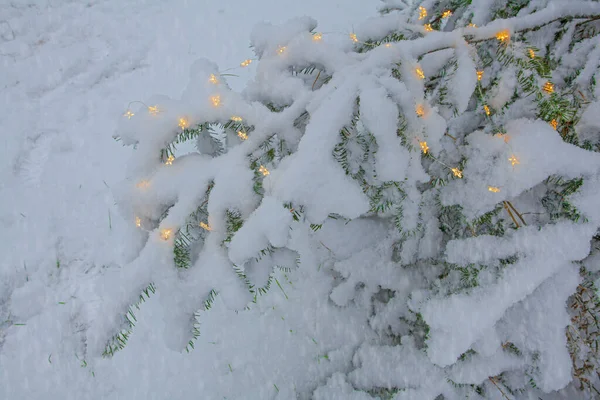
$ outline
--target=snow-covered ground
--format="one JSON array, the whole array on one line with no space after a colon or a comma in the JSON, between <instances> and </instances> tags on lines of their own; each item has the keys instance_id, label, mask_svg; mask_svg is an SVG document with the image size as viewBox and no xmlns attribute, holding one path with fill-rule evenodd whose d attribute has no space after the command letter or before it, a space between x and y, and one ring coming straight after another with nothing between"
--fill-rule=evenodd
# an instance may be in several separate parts
<instances>
[{"instance_id":1,"label":"snow-covered ground","mask_svg":"<svg viewBox=\"0 0 600 400\"><path fill-rule=\"evenodd\" d=\"M318 20L321 32L350 32L353 25L376 12L377 1L314 0L294 1L268 0L245 1L187 0L0 0L0 318L0 399L245 399L292 398L295 390L311 390L321 383L314 380L343 367L347 352L330 353L336 342L351 346L358 340L352 332L334 331L329 343L315 341L310 334L322 331L322 324L332 323L326 313L318 314L319 302L326 302L330 285L299 277L297 285L284 284L285 295L271 296L256 313L234 313L217 303L202 323L202 337L191 354L168 349L163 338L161 315L167 312L157 295L148 300L137 314L138 324L126 348L108 360L86 350L86 340L93 317L103 311L90 295L105 270L124 265L123 258L130 246L131 221L123 221L115 206L110 187L120 180L131 151L111 139L118 121L130 101L143 100L156 93L178 97L188 81L190 64L201 56L215 61L222 70L238 66L241 60L254 57L249 45L249 33L255 23L265 20L278 24L294 16L309 15ZM234 90L241 90L253 72L253 65L246 69L230 71L240 76L228 79ZM309 268L300 274L318 274ZM339 312L337 318L354 318ZM334 251L345 251L342 242Z\"/></svg>"}]
</instances>

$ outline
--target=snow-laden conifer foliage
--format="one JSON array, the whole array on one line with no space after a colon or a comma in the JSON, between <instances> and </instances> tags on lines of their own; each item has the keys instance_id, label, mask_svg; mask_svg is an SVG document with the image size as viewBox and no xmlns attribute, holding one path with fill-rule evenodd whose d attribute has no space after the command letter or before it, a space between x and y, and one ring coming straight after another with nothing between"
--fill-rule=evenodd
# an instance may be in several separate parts
<instances>
[{"instance_id":1,"label":"snow-laden conifer foliage","mask_svg":"<svg viewBox=\"0 0 600 400\"><path fill-rule=\"evenodd\" d=\"M218 297L233 310L253 308L280 283L281 276L316 267L333 277L329 298L331 313L351 308L364 322L363 326L332 319L331 331L352 330L356 339L347 362L315 384L314 391L296 395L321 399L366 399L375 396L400 399L471 398L521 398L564 389L567 395L598 395L595 272L580 263L594 251L600 219L600 89L598 85L600 3L596 1L386 0L380 17L370 19L348 35L320 33L314 20L300 17L281 26L259 25L250 37L258 62L256 77L242 94L231 91L216 65L204 59L193 65L189 85L179 100L158 96L126 111L116 135L125 144L137 147L117 196L126 216L139 227L139 246L130 265L119 272L119 295L105 298L104 320L98 319L88 346L109 356L125 346L135 324L135 310L147 297L158 293L171 310L163 338L172 349L191 351L202 334L199 320ZM332 243L344 238L358 244L369 235L377 235L375 241L338 255ZM195 142L195 150L182 155L177 145ZM328 251L306 251L312 247Z\"/></svg>"}]
</instances>

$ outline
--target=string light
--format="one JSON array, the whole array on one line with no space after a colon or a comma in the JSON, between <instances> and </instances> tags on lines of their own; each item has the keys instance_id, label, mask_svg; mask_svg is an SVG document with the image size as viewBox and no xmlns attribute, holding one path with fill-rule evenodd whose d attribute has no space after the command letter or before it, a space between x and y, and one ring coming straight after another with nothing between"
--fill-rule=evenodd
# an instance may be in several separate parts
<instances>
[{"instance_id":1,"label":"string light","mask_svg":"<svg viewBox=\"0 0 600 400\"><path fill-rule=\"evenodd\" d=\"M286 50L286 46L279 46L278 51L277 49L278 54L283 54Z\"/></svg>"},{"instance_id":2,"label":"string light","mask_svg":"<svg viewBox=\"0 0 600 400\"><path fill-rule=\"evenodd\" d=\"M163 229L162 231L161 229L160 235L161 239L165 241L169 240L172 234L172 230L170 229Z\"/></svg>"},{"instance_id":3,"label":"string light","mask_svg":"<svg viewBox=\"0 0 600 400\"><path fill-rule=\"evenodd\" d=\"M479 71L476 71L478 81L481 81L483 76L484 72L483 70Z\"/></svg>"},{"instance_id":4,"label":"string light","mask_svg":"<svg viewBox=\"0 0 600 400\"><path fill-rule=\"evenodd\" d=\"M451 16L452 15L452 11L451 10L447 10L445 11L444 11L441 17L443 18L447 18Z\"/></svg>"},{"instance_id":5,"label":"string light","mask_svg":"<svg viewBox=\"0 0 600 400\"><path fill-rule=\"evenodd\" d=\"M452 171L455 177L462 178L463 174L462 175L462 171L457 168L451 168Z\"/></svg>"},{"instance_id":6,"label":"string light","mask_svg":"<svg viewBox=\"0 0 600 400\"><path fill-rule=\"evenodd\" d=\"M510 161L512 166L514 167L514 165L519 164L520 164L520 163L516 157L517 156L513 155L508 159Z\"/></svg>"},{"instance_id":7,"label":"string light","mask_svg":"<svg viewBox=\"0 0 600 400\"><path fill-rule=\"evenodd\" d=\"M236 116L232 116L230 119L235 122L241 122L243 120L242 117Z\"/></svg>"},{"instance_id":8,"label":"string light","mask_svg":"<svg viewBox=\"0 0 600 400\"><path fill-rule=\"evenodd\" d=\"M220 95L214 95L213 97L212 95L210 99L213 105L213 106L217 107L221 104L221 100Z\"/></svg>"},{"instance_id":9,"label":"string light","mask_svg":"<svg viewBox=\"0 0 600 400\"><path fill-rule=\"evenodd\" d=\"M550 124L553 128L554 129L556 130L558 126L558 121L555 119L553 119L550 123Z\"/></svg>"},{"instance_id":10,"label":"string light","mask_svg":"<svg viewBox=\"0 0 600 400\"><path fill-rule=\"evenodd\" d=\"M429 149L429 148L426 141L423 141L419 142L421 149L422 150L424 154L428 154L427 153Z\"/></svg>"},{"instance_id":11,"label":"string light","mask_svg":"<svg viewBox=\"0 0 600 400\"><path fill-rule=\"evenodd\" d=\"M428 32L432 32L433 30L433 29L431 25L432 24L424 24L424 29Z\"/></svg>"},{"instance_id":12,"label":"string light","mask_svg":"<svg viewBox=\"0 0 600 400\"><path fill-rule=\"evenodd\" d=\"M415 70L416 73L419 78L420 79L424 79L425 77L423 70L419 67L418 66Z\"/></svg>"},{"instance_id":13,"label":"string light","mask_svg":"<svg viewBox=\"0 0 600 400\"><path fill-rule=\"evenodd\" d=\"M483 107L485 112L488 117L491 113L490 109L488 105L484 105Z\"/></svg>"},{"instance_id":14,"label":"string light","mask_svg":"<svg viewBox=\"0 0 600 400\"><path fill-rule=\"evenodd\" d=\"M259 168L259 172L263 174L265 176L269 175L270 173L268 169L262 165Z\"/></svg>"},{"instance_id":15,"label":"string light","mask_svg":"<svg viewBox=\"0 0 600 400\"><path fill-rule=\"evenodd\" d=\"M351 33L350 35L349 33L349 36L353 42L357 43L358 41L358 39L355 33Z\"/></svg>"},{"instance_id":16,"label":"string light","mask_svg":"<svg viewBox=\"0 0 600 400\"><path fill-rule=\"evenodd\" d=\"M209 78L209 82L213 84L218 84L219 82L219 81L216 75L215 74L211 74Z\"/></svg>"},{"instance_id":17,"label":"string light","mask_svg":"<svg viewBox=\"0 0 600 400\"><path fill-rule=\"evenodd\" d=\"M313 41L321 41L322 39L322 33L315 33L313 36Z\"/></svg>"},{"instance_id":18,"label":"string light","mask_svg":"<svg viewBox=\"0 0 600 400\"><path fill-rule=\"evenodd\" d=\"M425 7L421 6L419 8L419 18L417 19L421 20L427 17L427 11Z\"/></svg>"},{"instance_id":19,"label":"string light","mask_svg":"<svg viewBox=\"0 0 600 400\"><path fill-rule=\"evenodd\" d=\"M212 228L207 224L203 222L201 222L200 221L199 226L202 228L208 231L211 231Z\"/></svg>"},{"instance_id":20,"label":"string light","mask_svg":"<svg viewBox=\"0 0 600 400\"><path fill-rule=\"evenodd\" d=\"M528 51L529 57L532 59L534 59L536 55L534 50L530 48Z\"/></svg>"},{"instance_id":21,"label":"string light","mask_svg":"<svg viewBox=\"0 0 600 400\"><path fill-rule=\"evenodd\" d=\"M241 67L246 67L250 65L252 61L251 59L247 59L245 60L241 63L240 64Z\"/></svg>"},{"instance_id":22,"label":"string light","mask_svg":"<svg viewBox=\"0 0 600 400\"><path fill-rule=\"evenodd\" d=\"M505 143L508 143L510 139L510 137L506 134L499 133L494 136L496 136L503 139Z\"/></svg>"},{"instance_id":23,"label":"string light","mask_svg":"<svg viewBox=\"0 0 600 400\"><path fill-rule=\"evenodd\" d=\"M554 92L554 86L552 82L548 81L544 84L543 89L546 93L551 94Z\"/></svg>"},{"instance_id":24,"label":"string light","mask_svg":"<svg viewBox=\"0 0 600 400\"><path fill-rule=\"evenodd\" d=\"M154 116L158 114L160 111L158 107L159 106L149 106L147 107L150 114Z\"/></svg>"},{"instance_id":25,"label":"string light","mask_svg":"<svg viewBox=\"0 0 600 400\"><path fill-rule=\"evenodd\" d=\"M504 43L509 41L510 39L510 32L506 29L497 33L496 36L497 40Z\"/></svg>"},{"instance_id":26,"label":"string light","mask_svg":"<svg viewBox=\"0 0 600 400\"><path fill-rule=\"evenodd\" d=\"M385 46L387 48L389 48L393 45L390 43L386 43Z\"/></svg>"},{"instance_id":27,"label":"string light","mask_svg":"<svg viewBox=\"0 0 600 400\"><path fill-rule=\"evenodd\" d=\"M140 217L136 216L135 219L135 223L136 227L140 228L141 226L141 221Z\"/></svg>"},{"instance_id":28,"label":"string light","mask_svg":"<svg viewBox=\"0 0 600 400\"><path fill-rule=\"evenodd\" d=\"M165 162L165 165L169 166L172 165L174 160L175 160L175 157L173 155L169 155L169 156Z\"/></svg>"},{"instance_id":29,"label":"string light","mask_svg":"<svg viewBox=\"0 0 600 400\"><path fill-rule=\"evenodd\" d=\"M182 129L184 129L188 127L189 125L189 123L187 119L182 117L182 118L179 119L178 126Z\"/></svg>"},{"instance_id":30,"label":"string light","mask_svg":"<svg viewBox=\"0 0 600 400\"><path fill-rule=\"evenodd\" d=\"M127 110L127 112L122 116L128 117L128 119L132 119L130 118L135 115L134 113L129 110Z\"/></svg>"},{"instance_id":31,"label":"string light","mask_svg":"<svg viewBox=\"0 0 600 400\"><path fill-rule=\"evenodd\" d=\"M238 131L237 133L238 137L242 140L247 140L248 136L245 132L241 131Z\"/></svg>"},{"instance_id":32,"label":"string light","mask_svg":"<svg viewBox=\"0 0 600 400\"><path fill-rule=\"evenodd\" d=\"M145 189L149 187L150 185L149 181L145 180L142 180L136 184L136 187L140 189Z\"/></svg>"},{"instance_id":33,"label":"string light","mask_svg":"<svg viewBox=\"0 0 600 400\"><path fill-rule=\"evenodd\" d=\"M500 192L500 189L497 187L492 186L488 186L488 190L491 192L496 193Z\"/></svg>"},{"instance_id":34,"label":"string light","mask_svg":"<svg viewBox=\"0 0 600 400\"><path fill-rule=\"evenodd\" d=\"M477 28L477 25L473 23L470 23L468 26L468 27L473 28Z\"/></svg>"},{"instance_id":35,"label":"string light","mask_svg":"<svg viewBox=\"0 0 600 400\"><path fill-rule=\"evenodd\" d=\"M416 107L416 112L417 116L422 117L423 117L425 113L424 106L422 104L418 104Z\"/></svg>"}]
</instances>

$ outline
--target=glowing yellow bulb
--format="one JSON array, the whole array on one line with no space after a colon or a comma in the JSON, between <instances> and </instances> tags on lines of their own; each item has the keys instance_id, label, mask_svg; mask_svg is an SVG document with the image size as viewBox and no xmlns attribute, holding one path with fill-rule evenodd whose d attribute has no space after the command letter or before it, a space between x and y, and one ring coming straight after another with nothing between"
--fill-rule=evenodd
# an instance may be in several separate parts
<instances>
[{"instance_id":1,"label":"glowing yellow bulb","mask_svg":"<svg viewBox=\"0 0 600 400\"><path fill-rule=\"evenodd\" d=\"M230 119L235 122L241 122L243 120L242 117L236 116L232 116Z\"/></svg>"},{"instance_id":2,"label":"glowing yellow bulb","mask_svg":"<svg viewBox=\"0 0 600 400\"><path fill-rule=\"evenodd\" d=\"M479 71L476 71L478 81L481 81L483 76L484 72L483 70Z\"/></svg>"},{"instance_id":3,"label":"glowing yellow bulb","mask_svg":"<svg viewBox=\"0 0 600 400\"><path fill-rule=\"evenodd\" d=\"M189 125L189 123L187 119L182 117L182 118L179 119L178 126L182 129L184 129L188 127Z\"/></svg>"},{"instance_id":4,"label":"glowing yellow bulb","mask_svg":"<svg viewBox=\"0 0 600 400\"><path fill-rule=\"evenodd\" d=\"M356 42L354 43L358 42L358 39L356 35L357 34L351 33L349 36L353 42Z\"/></svg>"},{"instance_id":5,"label":"glowing yellow bulb","mask_svg":"<svg viewBox=\"0 0 600 400\"><path fill-rule=\"evenodd\" d=\"M279 46L278 50L278 54L283 54L286 50L286 46Z\"/></svg>"},{"instance_id":6,"label":"glowing yellow bulb","mask_svg":"<svg viewBox=\"0 0 600 400\"><path fill-rule=\"evenodd\" d=\"M263 174L265 176L269 175L270 174L269 170L265 167L261 165L259 169L259 172Z\"/></svg>"},{"instance_id":7,"label":"glowing yellow bulb","mask_svg":"<svg viewBox=\"0 0 600 400\"><path fill-rule=\"evenodd\" d=\"M202 228L208 231L211 231L211 227L207 224L203 222L201 222L200 221L199 226Z\"/></svg>"},{"instance_id":8,"label":"glowing yellow bulb","mask_svg":"<svg viewBox=\"0 0 600 400\"><path fill-rule=\"evenodd\" d=\"M425 77L423 70L419 67L418 66L415 70L416 73L419 78L420 79L424 79Z\"/></svg>"},{"instance_id":9,"label":"glowing yellow bulb","mask_svg":"<svg viewBox=\"0 0 600 400\"><path fill-rule=\"evenodd\" d=\"M542 89L546 92L546 93L551 94L554 92L554 84L549 81L545 83Z\"/></svg>"},{"instance_id":10,"label":"glowing yellow bulb","mask_svg":"<svg viewBox=\"0 0 600 400\"><path fill-rule=\"evenodd\" d=\"M488 117L491 113L490 109L488 105L484 105L483 107L485 112Z\"/></svg>"},{"instance_id":11,"label":"glowing yellow bulb","mask_svg":"<svg viewBox=\"0 0 600 400\"><path fill-rule=\"evenodd\" d=\"M240 65L242 67L246 67L250 65L252 61L251 59L247 59L243 61Z\"/></svg>"},{"instance_id":12,"label":"glowing yellow bulb","mask_svg":"<svg viewBox=\"0 0 600 400\"><path fill-rule=\"evenodd\" d=\"M422 6L420 6L419 9L419 18L417 19L421 20L428 16L426 8Z\"/></svg>"},{"instance_id":13,"label":"glowing yellow bulb","mask_svg":"<svg viewBox=\"0 0 600 400\"><path fill-rule=\"evenodd\" d=\"M142 180L136 184L136 187L140 189L145 189L149 187L150 185L149 181L145 180Z\"/></svg>"},{"instance_id":14,"label":"glowing yellow bulb","mask_svg":"<svg viewBox=\"0 0 600 400\"><path fill-rule=\"evenodd\" d=\"M432 32L433 30L433 29L431 25L432 24L424 24L424 29L428 32Z\"/></svg>"},{"instance_id":15,"label":"glowing yellow bulb","mask_svg":"<svg viewBox=\"0 0 600 400\"><path fill-rule=\"evenodd\" d=\"M322 40L322 34L320 33L315 33L313 36L313 41L318 41Z\"/></svg>"},{"instance_id":16,"label":"glowing yellow bulb","mask_svg":"<svg viewBox=\"0 0 600 400\"><path fill-rule=\"evenodd\" d=\"M141 226L141 221L140 217L136 216L135 219L135 221L136 227L140 228Z\"/></svg>"},{"instance_id":17,"label":"glowing yellow bulb","mask_svg":"<svg viewBox=\"0 0 600 400\"><path fill-rule=\"evenodd\" d=\"M248 137L246 133L242 131L238 131L237 133L238 137L242 140L247 140Z\"/></svg>"},{"instance_id":18,"label":"glowing yellow bulb","mask_svg":"<svg viewBox=\"0 0 600 400\"><path fill-rule=\"evenodd\" d=\"M174 160L175 160L175 157L173 155L169 155L169 156L165 162L165 165L169 166L172 165Z\"/></svg>"},{"instance_id":19,"label":"glowing yellow bulb","mask_svg":"<svg viewBox=\"0 0 600 400\"><path fill-rule=\"evenodd\" d=\"M553 128L554 129L556 130L558 126L558 121L555 119L553 119L550 123L550 124Z\"/></svg>"},{"instance_id":20,"label":"glowing yellow bulb","mask_svg":"<svg viewBox=\"0 0 600 400\"><path fill-rule=\"evenodd\" d=\"M166 241L170 238L172 234L172 230L170 229L163 229L162 231L161 229L160 235L161 239Z\"/></svg>"},{"instance_id":21,"label":"glowing yellow bulb","mask_svg":"<svg viewBox=\"0 0 600 400\"><path fill-rule=\"evenodd\" d=\"M160 110L159 110L158 106L148 106L148 110L150 114L154 116L158 114Z\"/></svg>"},{"instance_id":22,"label":"glowing yellow bulb","mask_svg":"<svg viewBox=\"0 0 600 400\"><path fill-rule=\"evenodd\" d=\"M473 28L477 28L477 25L473 23L470 23L468 26L468 27Z\"/></svg>"},{"instance_id":23,"label":"glowing yellow bulb","mask_svg":"<svg viewBox=\"0 0 600 400\"><path fill-rule=\"evenodd\" d=\"M520 163L516 157L517 156L512 155L508 160L510 161L512 166L517 165L515 164L520 164Z\"/></svg>"},{"instance_id":24,"label":"glowing yellow bulb","mask_svg":"<svg viewBox=\"0 0 600 400\"><path fill-rule=\"evenodd\" d=\"M418 104L416 107L416 112L417 116L422 117L424 116L425 112L424 106L422 104Z\"/></svg>"},{"instance_id":25,"label":"glowing yellow bulb","mask_svg":"<svg viewBox=\"0 0 600 400\"><path fill-rule=\"evenodd\" d=\"M500 192L500 189L497 187L492 186L488 186L488 190L491 192L496 193Z\"/></svg>"},{"instance_id":26,"label":"glowing yellow bulb","mask_svg":"<svg viewBox=\"0 0 600 400\"><path fill-rule=\"evenodd\" d=\"M510 138L507 134L497 133L499 134L495 135L496 136L503 139L505 143L508 143L510 139Z\"/></svg>"},{"instance_id":27,"label":"glowing yellow bulb","mask_svg":"<svg viewBox=\"0 0 600 400\"><path fill-rule=\"evenodd\" d=\"M129 110L127 110L127 112L122 116L128 117L128 119L129 119L136 114L134 114L134 113Z\"/></svg>"},{"instance_id":28,"label":"glowing yellow bulb","mask_svg":"<svg viewBox=\"0 0 600 400\"><path fill-rule=\"evenodd\" d=\"M510 39L510 32L506 29L497 33L496 36L497 40L504 43L509 41Z\"/></svg>"},{"instance_id":29,"label":"glowing yellow bulb","mask_svg":"<svg viewBox=\"0 0 600 400\"><path fill-rule=\"evenodd\" d=\"M219 81L216 75L215 74L211 74L209 78L209 82L213 84L218 84L219 82Z\"/></svg>"},{"instance_id":30,"label":"glowing yellow bulb","mask_svg":"<svg viewBox=\"0 0 600 400\"><path fill-rule=\"evenodd\" d=\"M421 149L422 150L424 154L428 154L427 153L429 149L429 148L426 141L423 141L419 142Z\"/></svg>"},{"instance_id":31,"label":"glowing yellow bulb","mask_svg":"<svg viewBox=\"0 0 600 400\"><path fill-rule=\"evenodd\" d=\"M386 43L385 46L386 48L390 48L392 46L391 43Z\"/></svg>"},{"instance_id":32,"label":"glowing yellow bulb","mask_svg":"<svg viewBox=\"0 0 600 400\"><path fill-rule=\"evenodd\" d=\"M463 174L462 175L462 171L457 168L451 168L452 171L455 177L462 178Z\"/></svg>"},{"instance_id":33,"label":"glowing yellow bulb","mask_svg":"<svg viewBox=\"0 0 600 400\"><path fill-rule=\"evenodd\" d=\"M529 56L531 59L535 58L536 55L534 50L533 49L529 49L528 52Z\"/></svg>"},{"instance_id":34,"label":"glowing yellow bulb","mask_svg":"<svg viewBox=\"0 0 600 400\"><path fill-rule=\"evenodd\" d=\"M213 105L213 106L217 107L221 104L221 100L220 95L214 95L213 97L212 95L210 99Z\"/></svg>"},{"instance_id":35,"label":"glowing yellow bulb","mask_svg":"<svg viewBox=\"0 0 600 400\"><path fill-rule=\"evenodd\" d=\"M443 12L442 17L443 18L447 18L451 16L452 15L452 11L451 10L447 10Z\"/></svg>"}]
</instances>

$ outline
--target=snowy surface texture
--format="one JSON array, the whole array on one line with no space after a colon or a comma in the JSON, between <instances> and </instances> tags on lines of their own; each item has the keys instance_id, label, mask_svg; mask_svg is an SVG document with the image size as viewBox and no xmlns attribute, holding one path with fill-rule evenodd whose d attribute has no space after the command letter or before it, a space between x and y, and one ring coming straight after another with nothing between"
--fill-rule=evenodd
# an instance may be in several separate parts
<instances>
[{"instance_id":1,"label":"snowy surface texture","mask_svg":"<svg viewBox=\"0 0 600 400\"><path fill-rule=\"evenodd\" d=\"M582 281L579 266L598 272L598 258L590 244L600 225L600 154L567 142L559 129L537 115L533 98L517 91L523 81L545 84L533 73L524 77L519 63L482 62L474 44L495 39L496 32L533 31L527 39L543 50L549 42L544 30L560 17L578 19L600 14L600 2L532 0L516 17L491 21L496 0L474 1L467 12L441 18L440 32L429 32L419 17L419 5L433 11L440 2L403 0L351 2L337 0L285 2L95 1L10 0L0 4L0 127L2 134L0 181L3 258L0 262L0 399L372 399L459 399L483 393L486 398L508 398L501 388L515 388L511 398L573 398L572 364L564 330L574 321L565 306ZM569 46L577 27L567 24L561 41L552 44L556 56L564 56L551 77L558 91L572 83L584 97L581 116L572 128L580 140L597 145L600 125L598 88L589 84L599 76L600 45L592 39ZM538 204L548 208L552 176L565 181L583 179L575 192L559 198L582 215L552 219ZM198 235L188 268L175 269L173 250L193 215ZM182 146L172 159L158 155L187 128L206 123L221 124ZM512 230L512 204L527 211L524 225ZM370 44L399 29L409 40ZM108 345L125 332L127 343L105 357ZM527 55L527 47L517 43L510 51ZM243 120L240 131L224 127ZM368 19L378 7L387 14ZM467 18L477 26L458 28ZM264 155L263 145L278 144Z\"/></svg>"}]
</instances>

